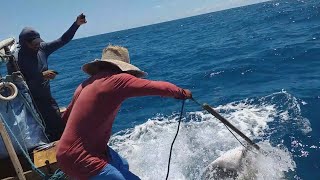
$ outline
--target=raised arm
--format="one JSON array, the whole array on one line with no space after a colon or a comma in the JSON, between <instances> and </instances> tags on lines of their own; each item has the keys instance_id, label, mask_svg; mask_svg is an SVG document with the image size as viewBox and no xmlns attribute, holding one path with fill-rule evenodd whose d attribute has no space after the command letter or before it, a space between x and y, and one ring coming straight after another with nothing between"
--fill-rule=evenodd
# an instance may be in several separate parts
<instances>
[{"instance_id":1,"label":"raised arm","mask_svg":"<svg viewBox=\"0 0 320 180\"><path fill-rule=\"evenodd\" d=\"M47 55L49 55L66 44L72 40L77 30L81 25L86 23L86 20L84 15L82 14L78 16L77 19L67 31L59 38L58 39L51 42L45 43L43 43L43 48Z\"/></svg>"},{"instance_id":2,"label":"raised arm","mask_svg":"<svg viewBox=\"0 0 320 180\"><path fill-rule=\"evenodd\" d=\"M188 90L183 89L171 83L162 81L153 81L134 77L134 76L127 74L121 74L118 76L122 76L115 82L117 82L116 86L119 91L121 96L125 98L128 98L138 96L158 96L171 97L179 99L187 99L192 97L191 92Z\"/></svg>"}]
</instances>

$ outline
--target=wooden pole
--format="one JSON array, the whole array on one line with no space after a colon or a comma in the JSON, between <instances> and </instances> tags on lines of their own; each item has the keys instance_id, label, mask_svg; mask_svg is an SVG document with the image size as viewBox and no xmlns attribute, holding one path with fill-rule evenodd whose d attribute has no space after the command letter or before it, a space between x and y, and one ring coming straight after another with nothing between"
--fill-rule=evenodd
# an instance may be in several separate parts
<instances>
[{"instance_id":1,"label":"wooden pole","mask_svg":"<svg viewBox=\"0 0 320 180\"><path fill-rule=\"evenodd\" d=\"M203 109L207 110L207 111L218 119L224 124L230 128L244 139L251 145L258 150L261 148L245 135L238 129L234 126L228 121L217 112L210 106L208 104L204 104L202 105Z\"/></svg>"},{"instance_id":2,"label":"wooden pole","mask_svg":"<svg viewBox=\"0 0 320 180\"><path fill-rule=\"evenodd\" d=\"M209 105L205 103L203 104L200 103L193 98L191 98L193 101L199 105L204 109L215 117L228 127L230 128L239 135L245 140L252 146L256 149L259 150L260 150L260 147L256 144L249 138L238 129L234 126L227 120L223 117L217 112Z\"/></svg>"},{"instance_id":3,"label":"wooden pole","mask_svg":"<svg viewBox=\"0 0 320 180\"><path fill-rule=\"evenodd\" d=\"M17 174L19 180L26 180L26 179L23 173L23 169L18 158L11 141L9 136L3 123L1 117L0 120L0 133L3 140L4 144L6 148L12 163L13 163L13 165Z\"/></svg>"}]
</instances>

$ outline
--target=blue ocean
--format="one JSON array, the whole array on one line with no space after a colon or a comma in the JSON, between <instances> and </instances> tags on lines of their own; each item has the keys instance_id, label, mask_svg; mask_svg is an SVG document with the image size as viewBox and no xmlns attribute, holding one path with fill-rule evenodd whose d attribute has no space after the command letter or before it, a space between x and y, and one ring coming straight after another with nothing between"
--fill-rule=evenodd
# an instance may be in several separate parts
<instances>
[{"instance_id":1,"label":"blue ocean","mask_svg":"<svg viewBox=\"0 0 320 180\"><path fill-rule=\"evenodd\" d=\"M260 157L252 160L250 167L257 173L255 179L297 179L312 180L320 179L320 91L320 4L318 0L281 0L263 3L206 14L168 22L74 40L51 56L49 60L49 68L59 72L57 78L51 82L51 89L60 106L68 106L76 87L88 77L80 68L83 64L101 57L102 49L109 44L125 46L129 49L131 62L148 73L148 79L169 81L177 85L191 90L195 99L200 102L209 104L262 148L269 153L268 157ZM176 99L156 97L141 97L130 99L124 102L113 127L113 135L109 144L129 161L131 170L143 179L165 179L170 147L177 128L182 101ZM228 150L241 146L224 125L191 100L186 101L180 132L174 145L169 179L199 179L206 166ZM89 18L86 26L90 26Z\"/></svg>"}]
</instances>

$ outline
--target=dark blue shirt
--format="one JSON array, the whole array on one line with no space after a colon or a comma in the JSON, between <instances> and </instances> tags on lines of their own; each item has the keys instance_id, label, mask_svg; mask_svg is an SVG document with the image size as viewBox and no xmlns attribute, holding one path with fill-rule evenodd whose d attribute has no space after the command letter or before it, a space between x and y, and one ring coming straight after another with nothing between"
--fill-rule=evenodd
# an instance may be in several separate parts
<instances>
[{"instance_id":1,"label":"dark blue shirt","mask_svg":"<svg viewBox=\"0 0 320 180\"><path fill-rule=\"evenodd\" d=\"M45 80L43 77L42 72L48 70L48 64L47 60L49 55L66 44L71 41L79 27L76 23L73 23L71 27L58 39L48 43L46 42L41 42L39 50L35 52L29 49L24 42L20 42L21 48L18 53L18 64L21 71L25 78L30 90L32 95L36 98L40 98L51 97L50 85L49 80Z\"/></svg>"}]
</instances>

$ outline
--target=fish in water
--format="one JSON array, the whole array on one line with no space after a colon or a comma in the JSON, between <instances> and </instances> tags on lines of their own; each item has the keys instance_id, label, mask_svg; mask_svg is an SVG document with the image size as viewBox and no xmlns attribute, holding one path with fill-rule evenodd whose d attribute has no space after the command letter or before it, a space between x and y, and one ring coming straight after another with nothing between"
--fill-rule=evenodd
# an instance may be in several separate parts
<instances>
[{"instance_id":1,"label":"fish in water","mask_svg":"<svg viewBox=\"0 0 320 180\"><path fill-rule=\"evenodd\" d=\"M207 166L201 177L201 179L206 180L210 180L215 179L219 180L228 179L240 179L245 178L254 179L254 174L256 173L249 171L245 170L245 166L249 163L250 159L251 158L247 158L248 152L248 148L241 147L237 147L228 151L221 156L219 157ZM244 171L244 170L248 172L246 173Z\"/></svg>"}]
</instances>

